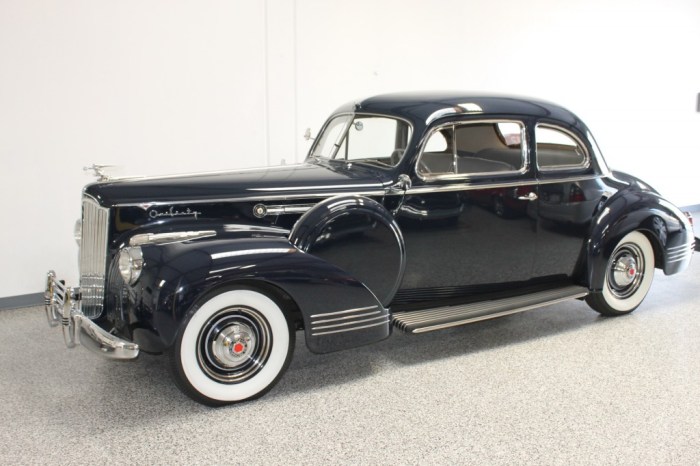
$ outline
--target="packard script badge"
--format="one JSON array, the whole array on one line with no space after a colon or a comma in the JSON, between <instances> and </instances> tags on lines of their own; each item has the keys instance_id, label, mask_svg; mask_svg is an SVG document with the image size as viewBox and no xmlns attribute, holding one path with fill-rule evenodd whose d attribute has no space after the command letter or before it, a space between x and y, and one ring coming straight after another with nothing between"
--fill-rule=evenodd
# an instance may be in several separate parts
<instances>
[{"instance_id":1,"label":"packard script badge","mask_svg":"<svg viewBox=\"0 0 700 466\"><path fill-rule=\"evenodd\" d=\"M170 207L167 211L150 210L148 215L152 219L156 219L164 217L168 217L172 218L177 217L185 217L190 216L196 219L203 213L189 208L183 211L176 210L174 207Z\"/></svg>"}]
</instances>

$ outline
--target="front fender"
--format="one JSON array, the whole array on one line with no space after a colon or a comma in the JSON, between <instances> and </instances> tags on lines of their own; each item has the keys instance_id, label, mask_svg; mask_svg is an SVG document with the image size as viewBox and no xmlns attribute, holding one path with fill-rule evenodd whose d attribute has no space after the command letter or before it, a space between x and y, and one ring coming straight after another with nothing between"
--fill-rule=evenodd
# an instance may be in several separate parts
<instances>
[{"instance_id":1,"label":"front fender","mask_svg":"<svg viewBox=\"0 0 700 466\"><path fill-rule=\"evenodd\" d=\"M366 285L384 306L388 306L399 288L404 275L406 260L406 250L403 235L392 214L380 203L367 197L351 195L333 197L319 203L301 217L296 223L289 236L289 241L301 250L315 255L347 271Z\"/></svg>"},{"instance_id":2,"label":"front fender","mask_svg":"<svg viewBox=\"0 0 700 466\"><path fill-rule=\"evenodd\" d=\"M307 345L311 351L321 353L348 348L381 340L390 334L388 310L384 308L366 286L348 273L316 256L300 251L285 238L269 237L265 238L238 238L143 246L144 268L137 284L132 288L128 316L134 339L147 351L162 351L172 345L189 312L196 312L201 299L218 288L237 284L271 286L281 291L294 301L303 318Z\"/></svg>"}]
</instances>

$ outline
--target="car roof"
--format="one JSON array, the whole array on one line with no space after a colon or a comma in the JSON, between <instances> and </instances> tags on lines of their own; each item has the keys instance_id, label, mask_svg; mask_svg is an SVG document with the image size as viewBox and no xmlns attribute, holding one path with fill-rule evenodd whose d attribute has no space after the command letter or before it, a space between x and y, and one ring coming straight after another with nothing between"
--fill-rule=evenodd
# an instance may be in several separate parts
<instances>
[{"instance_id":1,"label":"car roof","mask_svg":"<svg viewBox=\"0 0 700 466\"><path fill-rule=\"evenodd\" d=\"M377 113L394 115L411 121L414 125L425 126L440 118L451 115L520 115L557 120L578 128L585 133L586 127L577 116L565 108L553 103L537 99L511 95L462 91L440 91L438 92L411 92L382 94L352 102L340 107L335 113L350 112Z\"/></svg>"}]
</instances>

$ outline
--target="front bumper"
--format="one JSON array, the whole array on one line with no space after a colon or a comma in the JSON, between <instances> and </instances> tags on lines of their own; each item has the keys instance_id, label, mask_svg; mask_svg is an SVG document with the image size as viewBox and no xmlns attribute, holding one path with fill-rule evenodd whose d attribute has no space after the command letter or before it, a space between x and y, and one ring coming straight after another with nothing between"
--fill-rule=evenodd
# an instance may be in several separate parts
<instances>
[{"instance_id":1,"label":"front bumper","mask_svg":"<svg viewBox=\"0 0 700 466\"><path fill-rule=\"evenodd\" d=\"M47 274L45 294L45 308L49 325L53 327L61 324L65 343L68 348L72 348L79 344L107 358L124 360L136 358L139 353L139 346L109 333L100 327L82 313L80 309L80 289L67 287L64 282L57 280L55 272L51 271Z\"/></svg>"}]
</instances>

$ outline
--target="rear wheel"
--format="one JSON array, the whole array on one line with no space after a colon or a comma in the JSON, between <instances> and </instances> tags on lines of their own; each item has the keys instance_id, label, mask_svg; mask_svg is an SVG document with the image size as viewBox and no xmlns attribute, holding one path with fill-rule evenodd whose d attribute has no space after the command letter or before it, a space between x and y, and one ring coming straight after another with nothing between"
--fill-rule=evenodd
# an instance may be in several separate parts
<instances>
[{"instance_id":1,"label":"rear wheel","mask_svg":"<svg viewBox=\"0 0 700 466\"><path fill-rule=\"evenodd\" d=\"M171 356L171 369L177 385L186 394L197 401L210 405L220 405L243 401L261 396L277 382L290 362L294 346L295 333L280 307L270 298L256 291L245 289L237 289L222 292L206 300L190 317L176 340Z\"/></svg>"},{"instance_id":2,"label":"rear wheel","mask_svg":"<svg viewBox=\"0 0 700 466\"><path fill-rule=\"evenodd\" d=\"M611 255L606 267L605 282L601 292L590 294L586 299L587 303L595 310L604 315L615 316L630 313L639 306L648 292L652 283L655 264L652 245L644 234L636 231L628 234L620 241Z\"/></svg>"}]
</instances>

